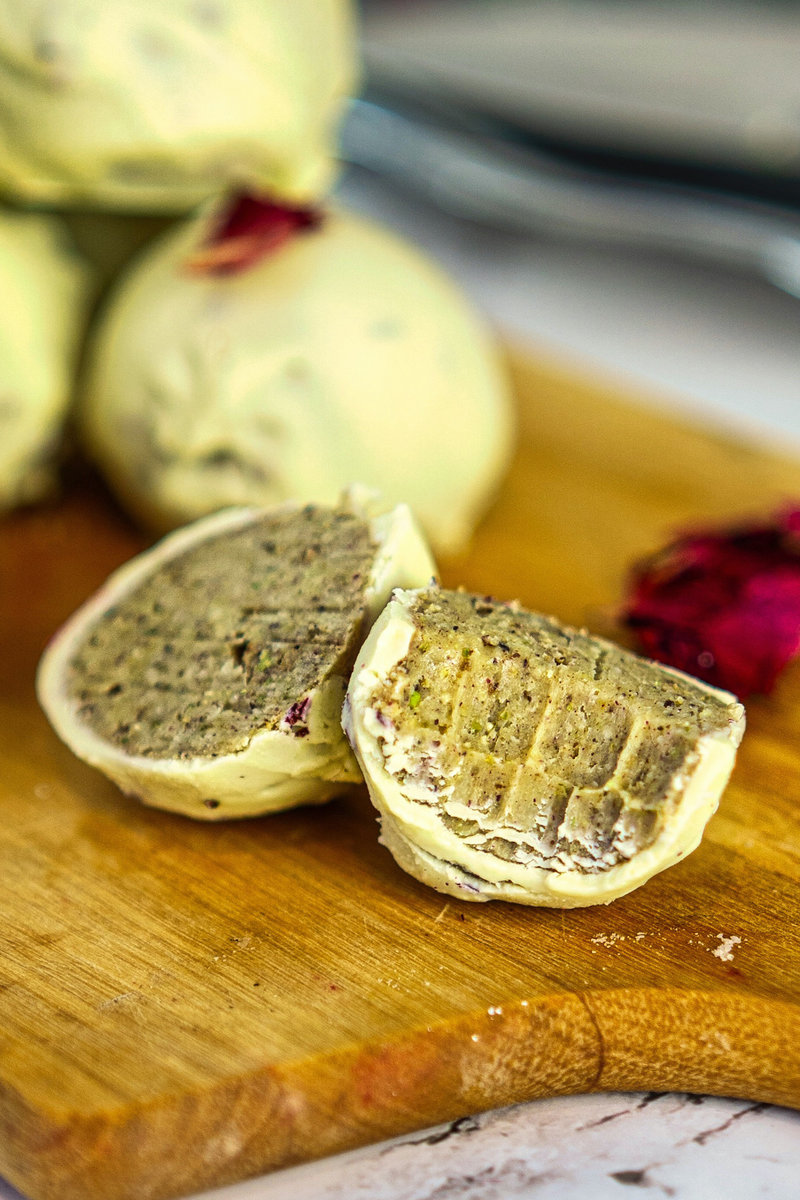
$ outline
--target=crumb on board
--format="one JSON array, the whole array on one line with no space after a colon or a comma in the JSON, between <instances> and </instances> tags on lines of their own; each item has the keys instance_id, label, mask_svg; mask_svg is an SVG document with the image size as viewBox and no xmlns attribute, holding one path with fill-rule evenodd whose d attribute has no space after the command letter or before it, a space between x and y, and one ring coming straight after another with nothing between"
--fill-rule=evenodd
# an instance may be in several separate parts
<instances>
[{"instance_id":1,"label":"crumb on board","mask_svg":"<svg viewBox=\"0 0 800 1200\"><path fill-rule=\"evenodd\" d=\"M720 944L712 950L713 955L723 962L729 962L733 960L733 948L741 944L742 938L736 935L727 936L722 933L718 933L717 938Z\"/></svg>"},{"instance_id":2,"label":"crumb on board","mask_svg":"<svg viewBox=\"0 0 800 1200\"><path fill-rule=\"evenodd\" d=\"M607 947L611 947L621 942L631 940L638 944L642 942L648 935L645 931L639 931L634 934L628 935L616 932L595 934L591 939L592 944Z\"/></svg>"}]
</instances>

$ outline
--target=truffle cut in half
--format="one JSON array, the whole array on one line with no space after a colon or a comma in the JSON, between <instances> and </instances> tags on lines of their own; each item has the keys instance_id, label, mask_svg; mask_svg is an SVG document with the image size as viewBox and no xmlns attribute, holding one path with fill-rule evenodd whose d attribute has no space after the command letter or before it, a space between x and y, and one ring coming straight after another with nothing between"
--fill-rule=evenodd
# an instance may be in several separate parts
<instances>
[{"instance_id":1,"label":"truffle cut in half","mask_svg":"<svg viewBox=\"0 0 800 1200\"><path fill-rule=\"evenodd\" d=\"M429 582L435 565L407 507L375 516L347 501L338 507L286 505L274 510L230 509L180 530L118 570L57 634L40 663L37 681L39 700L57 733L77 755L106 773L123 791L153 805L204 819L249 816L327 799L362 777L341 730L341 705L357 650L394 586Z\"/></svg>"},{"instance_id":2,"label":"truffle cut in half","mask_svg":"<svg viewBox=\"0 0 800 1200\"><path fill-rule=\"evenodd\" d=\"M502 899L525 904L571 907L611 902L695 849L729 777L744 727L744 710L735 697L516 605L432 587L396 593L360 651L345 701L344 723L381 817L382 839L403 869L438 890L471 901Z\"/></svg>"}]
</instances>

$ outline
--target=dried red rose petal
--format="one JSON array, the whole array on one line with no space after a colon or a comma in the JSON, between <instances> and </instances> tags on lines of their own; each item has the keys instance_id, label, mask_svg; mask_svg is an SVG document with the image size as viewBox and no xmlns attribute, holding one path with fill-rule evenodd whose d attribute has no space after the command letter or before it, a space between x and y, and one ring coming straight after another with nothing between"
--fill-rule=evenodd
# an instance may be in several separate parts
<instances>
[{"instance_id":1,"label":"dried red rose petal","mask_svg":"<svg viewBox=\"0 0 800 1200\"><path fill-rule=\"evenodd\" d=\"M204 245L192 255L188 265L191 270L199 273L219 275L236 273L247 269L278 248L297 232L317 227L322 222L321 210L305 207L293 207L247 193L239 193L233 195L217 221Z\"/></svg>"},{"instance_id":2,"label":"dried red rose petal","mask_svg":"<svg viewBox=\"0 0 800 1200\"><path fill-rule=\"evenodd\" d=\"M692 674L743 697L756 692L769 693L785 665L800 652L800 508L779 513L770 523L749 524L717 532L690 532L638 566L633 574L623 620L635 631L643 651L651 657Z\"/></svg>"}]
</instances>

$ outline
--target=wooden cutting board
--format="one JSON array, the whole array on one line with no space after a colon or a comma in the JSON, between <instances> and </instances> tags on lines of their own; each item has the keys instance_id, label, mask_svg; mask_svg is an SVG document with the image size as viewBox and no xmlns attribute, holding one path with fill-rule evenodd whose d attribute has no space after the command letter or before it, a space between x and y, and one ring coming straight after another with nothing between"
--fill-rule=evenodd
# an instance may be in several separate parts
<instances>
[{"instance_id":1,"label":"wooden cutting board","mask_svg":"<svg viewBox=\"0 0 800 1200\"><path fill-rule=\"evenodd\" d=\"M562 1093L617 1089L681 1089L800 1105L800 668L789 670L772 699L755 701L733 780L698 852L613 906L563 912L450 901L404 876L377 842L374 815L361 789L328 807L224 826L208 826L138 807L70 754L50 732L33 699L33 667L49 633L110 570L143 544L99 490L76 484L59 505L13 517L0 524L0 1172L36 1200L145 1200L185 1193L509 1102ZM800 492L800 463L700 431L557 369L517 358L513 365L521 407L520 450L507 484L467 558L446 565L446 581L526 603L605 632L628 564L688 521L763 513Z\"/></svg>"}]
</instances>

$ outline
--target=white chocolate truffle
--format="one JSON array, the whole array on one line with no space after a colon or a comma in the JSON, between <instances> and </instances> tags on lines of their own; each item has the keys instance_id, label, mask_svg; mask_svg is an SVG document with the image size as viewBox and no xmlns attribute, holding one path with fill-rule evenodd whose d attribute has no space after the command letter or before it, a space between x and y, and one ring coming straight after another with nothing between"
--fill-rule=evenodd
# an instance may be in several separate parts
<instances>
[{"instance_id":1,"label":"white chocolate truffle","mask_svg":"<svg viewBox=\"0 0 800 1200\"><path fill-rule=\"evenodd\" d=\"M69 247L58 221L47 216L0 211L0 295L3 301L0 322L0 511L41 498L53 484L54 463L72 390L72 373L88 301L86 270Z\"/></svg>"},{"instance_id":2,"label":"white chocolate truffle","mask_svg":"<svg viewBox=\"0 0 800 1200\"><path fill-rule=\"evenodd\" d=\"M92 450L126 504L147 521L165 528L228 504L272 504L290 496L329 504L353 479L375 488L392 503L408 501L437 550L454 551L467 539L508 465L512 424L507 382L488 332L459 291L440 270L408 244L361 218L334 211L317 227L296 233L272 254L244 271L226 276L192 274L185 265L204 242L210 217L190 222L160 242L120 284L91 347L82 423Z\"/></svg>"},{"instance_id":3,"label":"white chocolate truffle","mask_svg":"<svg viewBox=\"0 0 800 1200\"><path fill-rule=\"evenodd\" d=\"M85 205L143 211L183 212L229 185L251 186L299 203L323 194L331 180L334 131L342 104L353 85L356 61L351 0L85 0L0 0L0 191L21 201L60 206Z\"/></svg>"},{"instance_id":4,"label":"white chocolate truffle","mask_svg":"<svg viewBox=\"0 0 800 1200\"><path fill-rule=\"evenodd\" d=\"M40 702L57 733L78 756L106 773L126 793L155 806L207 820L250 816L326 800L362 778L341 729L341 709L349 673L361 641L395 585L430 579L435 565L406 505L376 516L352 499L335 508L289 504L273 510L239 509L217 513L173 534L114 573L57 634L42 659L36 680Z\"/></svg>"},{"instance_id":5,"label":"white chocolate truffle","mask_svg":"<svg viewBox=\"0 0 800 1200\"><path fill-rule=\"evenodd\" d=\"M729 778L744 727L744 709L733 696L543 616L477 596L430 588L396 594L372 629L354 668L344 708L344 724L381 817L382 840L403 869L438 890L472 902L499 899L533 905L572 907L612 902L694 850Z\"/></svg>"}]
</instances>

